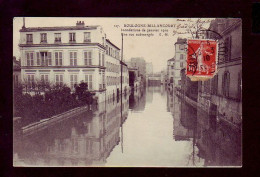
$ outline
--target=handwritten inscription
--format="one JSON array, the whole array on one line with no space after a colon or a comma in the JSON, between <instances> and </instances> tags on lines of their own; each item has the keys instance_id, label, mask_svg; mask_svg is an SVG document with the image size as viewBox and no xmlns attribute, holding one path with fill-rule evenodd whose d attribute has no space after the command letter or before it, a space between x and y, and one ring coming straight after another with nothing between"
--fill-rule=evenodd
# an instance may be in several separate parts
<instances>
[{"instance_id":1,"label":"handwritten inscription","mask_svg":"<svg viewBox=\"0 0 260 177\"><path fill-rule=\"evenodd\" d=\"M197 30L196 34L197 36L200 31L198 29L203 29L203 25L208 24L210 23L212 19L194 19L190 18L185 19L177 18L178 19L173 19L173 22L171 23L151 24L153 23L126 23L122 25L114 24L114 28L116 29L120 29L122 34L125 36L130 36L128 37L135 36L158 37L172 37L181 35L185 35L185 37L188 35L195 35L195 31Z\"/></svg>"}]
</instances>

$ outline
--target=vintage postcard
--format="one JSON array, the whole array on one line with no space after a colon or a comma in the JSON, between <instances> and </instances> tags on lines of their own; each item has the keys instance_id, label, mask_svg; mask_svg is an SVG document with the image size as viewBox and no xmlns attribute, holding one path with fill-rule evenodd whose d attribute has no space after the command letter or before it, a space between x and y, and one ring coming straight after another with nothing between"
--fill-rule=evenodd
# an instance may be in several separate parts
<instances>
[{"instance_id":1,"label":"vintage postcard","mask_svg":"<svg viewBox=\"0 0 260 177\"><path fill-rule=\"evenodd\" d=\"M135 18L33 17L14 17L13 22L13 157L13 167L20 167L242 167L242 162L242 53L242 20L238 18Z\"/></svg>"}]
</instances>

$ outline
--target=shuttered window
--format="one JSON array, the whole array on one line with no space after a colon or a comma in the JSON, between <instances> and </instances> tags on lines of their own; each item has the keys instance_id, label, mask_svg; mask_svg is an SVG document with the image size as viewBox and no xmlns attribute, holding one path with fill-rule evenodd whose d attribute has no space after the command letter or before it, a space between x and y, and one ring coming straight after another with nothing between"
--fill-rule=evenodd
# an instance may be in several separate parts
<instances>
[{"instance_id":1,"label":"shuttered window","mask_svg":"<svg viewBox=\"0 0 260 177\"><path fill-rule=\"evenodd\" d=\"M70 65L73 66L77 66L77 52L70 52Z\"/></svg>"}]
</instances>

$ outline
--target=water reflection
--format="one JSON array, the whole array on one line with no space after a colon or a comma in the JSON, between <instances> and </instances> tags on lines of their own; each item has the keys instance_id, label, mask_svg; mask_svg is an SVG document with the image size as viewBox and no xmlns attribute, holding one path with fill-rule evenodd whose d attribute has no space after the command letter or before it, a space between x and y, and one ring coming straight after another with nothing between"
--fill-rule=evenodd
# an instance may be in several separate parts
<instances>
[{"instance_id":1,"label":"water reflection","mask_svg":"<svg viewBox=\"0 0 260 177\"><path fill-rule=\"evenodd\" d=\"M163 86L159 87L148 87L143 90L136 90L131 94L122 98L122 108L121 105L121 100L109 100L101 104L94 110L86 110L78 115L31 134L21 136L17 135L14 136L14 165L17 166L167 166L171 167L184 166L237 166L241 165L241 132L227 125L223 122L217 122L217 116L213 113L208 115L204 112L197 109L184 102L175 95L167 92Z\"/></svg>"},{"instance_id":2,"label":"water reflection","mask_svg":"<svg viewBox=\"0 0 260 177\"><path fill-rule=\"evenodd\" d=\"M76 117L71 118L56 125L35 133L34 134L16 138L14 142L14 165L23 166L89 166L93 165L98 166L102 166L106 161L106 159L115 146L119 144L120 140L120 126L126 119L128 115L129 103L127 97L123 97L122 102L122 120L121 117L121 103L116 101L110 100L98 105L97 111L86 111Z\"/></svg>"},{"instance_id":3,"label":"water reflection","mask_svg":"<svg viewBox=\"0 0 260 177\"><path fill-rule=\"evenodd\" d=\"M237 129L228 125L223 122L217 122L217 117L214 113L209 115L203 111L196 108L186 103L176 96L168 95L169 99L168 103L171 110L173 114L174 122L173 134L175 141L192 141L192 152L190 153L190 157L187 162L187 165L190 164L193 166L200 166L201 160L205 161L201 164L204 166L241 166L241 132ZM171 103L171 97L173 101Z\"/></svg>"}]
</instances>

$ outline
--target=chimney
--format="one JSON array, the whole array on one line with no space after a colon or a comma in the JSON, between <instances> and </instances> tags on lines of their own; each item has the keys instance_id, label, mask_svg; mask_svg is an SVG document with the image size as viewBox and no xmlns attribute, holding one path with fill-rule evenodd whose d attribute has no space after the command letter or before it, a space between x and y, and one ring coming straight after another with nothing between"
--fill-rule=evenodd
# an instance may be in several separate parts
<instances>
[{"instance_id":1,"label":"chimney","mask_svg":"<svg viewBox=\"0 0 260 177\"><path fill-rule=\"evenodd\" d=\"M77 27L84 27L85 25L84 21L77 21L76 26Z\"/></svg>"},{"instance_id":2,"label":"chimney","mask_svg":"<svg viewBox=\"0 0 260 177\"><path fill-rule=\"evenodd\" d=\"M22 29L26 28L25 27L25 17L23 17L23 24Z\"/></svg>"}]
</instances>

